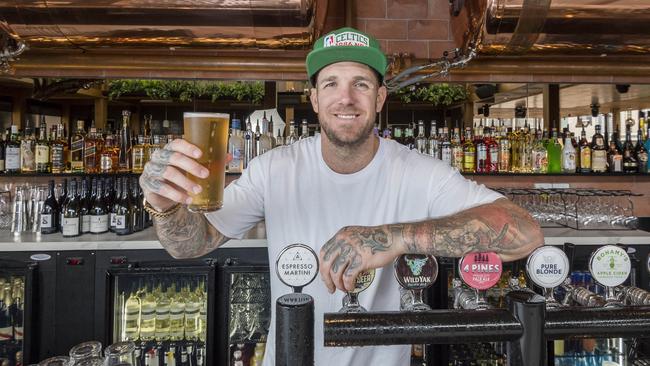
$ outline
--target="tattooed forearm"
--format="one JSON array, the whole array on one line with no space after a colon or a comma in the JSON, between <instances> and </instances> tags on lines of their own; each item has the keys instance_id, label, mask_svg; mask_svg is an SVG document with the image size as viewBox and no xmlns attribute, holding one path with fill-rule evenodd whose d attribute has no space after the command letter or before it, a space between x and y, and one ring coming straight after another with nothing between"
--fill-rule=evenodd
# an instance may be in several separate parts
<instances>
[{"instance_id":1,"label":"tattooed forearm","mask_svg":"<svg viewBox=\"0 0 650 366\"><path fill-rule=\"evenodd\" d=\"M526 211L506 200L502 199L493 203L477 207L443 218L408 224L387 225L384 231L390 233L392 241L399 243L407 253L424 253L449 257L458 257L470 252L483 251L493 251L499 253L504 260L515 260L525 256L543 243L543 237L539 227Z\"/></svg>"},{"instance_id":2,"label":"tattooed forearm","mask_svg":"<svg viewBox=\"0 0 650 366\"><path fill-rule=\"evenodd\" d=\"M204 215L197 213L192 213L184 208L180 208L175 214L163 219L155 219L154 223L159 240L165 249L175 258L193 258L202 256L209 253L228 240L228 238L221 234L211 225L207 221Z\"/></svg>"}]
</instances>

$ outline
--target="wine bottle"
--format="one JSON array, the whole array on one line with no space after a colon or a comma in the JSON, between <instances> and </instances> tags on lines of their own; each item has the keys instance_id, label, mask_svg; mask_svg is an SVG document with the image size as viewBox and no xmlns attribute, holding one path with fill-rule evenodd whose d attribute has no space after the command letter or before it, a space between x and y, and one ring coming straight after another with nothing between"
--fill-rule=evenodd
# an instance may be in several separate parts
<instances>
[{"instance_id":1,"label":"wine bottle","mask_svg":"<svg viewBox=\"0 0 650 366\"><path fill-rule=\"evenodd\" d=\"M98 179L92 186L93 191L91 207L89 211L90 219L90 232L97 234L108 232L108 226L109 222L108 211L103 195L103 184L102 179Z\"/></svg>"},{"instance_id":2,"label":"wine bottle","mask_svg":"<svg viewBox=\"0 0 650 366\"><path fill-rule=\"evenodd\" d=\"M115 208L115 227L114 232L119 235L125 235L133 233L133 223L132 219L133 215L133 207L129 190L129 181L128 177L122 178L121 193L121 197L117 202Z\"/></svg>"},{"instance_id":3,"label":"wine bottle","mask_svg":"<svg viewBox=\"0 0 650 366\"><path fill-rule=\"evenodd\" d=\"M43 204L41 212L41 234L50 234L59 231L59 224L60 214L59 205L55 198L54 185L54 181L50 180L48 184L48 195Z\"/></svg>"},{"instance_id":4,"label":"wine bottle","mask_svg":"<svg viewBox=\"0 0 650 366\"><path fill-rule=\"evenodd\" d=\"M89 213L90 205L90 200L88 194L88 182L86 178L81 181L81 187L82 185L81 191L79 195L80 205L81 231L82 233L86 233L90 232L90 217Z\"/></svg>"},{"instance_id":5,"label":"wine bottle","mask_svg":"<svg viewBox=\"0 0 650 366\"><path fill-rule=\"evenodd\" d=\"M118 209L119 203L121 196L121 182L122 178L116 178L113 182L113 192L112 194L113 198L111 201L109 217L109 231L115 232L116 222L116 214Z\"/></svg>"},{"instance_id":6,"label":"wine bottle","mask_svg":"<svg viewBox=\"0 0 650 366\"><path fill-rule=\"evenodd\" d=\"M131 197L130 197L132 204L132 214L133 232L137 232L143 230L144 226L142 212L144 210L141 204L138 199L139 199L137 178L133 178L130 180L131 186L131 191L130 189Z\"/></svg>"},{"instance_id":7,"label":"wine bottle","mask_svg":"<svg viewBox=\"0 0 650 366\"><path fill-rule=\"evenodd\" d=\"M62 228L62 233L63 237L73 237L81 235L80 199L77 195L77 183L74 178L69 184L67 200L63 209Z\"/></svg>"}]
</instances>

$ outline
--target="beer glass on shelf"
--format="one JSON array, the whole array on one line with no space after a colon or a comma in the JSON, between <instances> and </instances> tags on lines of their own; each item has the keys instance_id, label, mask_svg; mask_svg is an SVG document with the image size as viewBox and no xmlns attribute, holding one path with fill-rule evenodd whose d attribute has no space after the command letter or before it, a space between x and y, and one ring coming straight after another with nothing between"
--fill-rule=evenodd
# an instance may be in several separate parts
<instances>
[{"instance_id":1,"label":"beer glass on shelf","mask_svg":"<svg viewBox=\"0 0 650 366\"><path fill-rule=\"evenodd\" d=\"M225 176L229 123L229 115L221 113L199 113L185 112L184 117L184 139L196 146L202 151L202 155L197 161L209 170L209 176L203 179L188 173L186 177L202 187L201 193L188 192L192 199L192 203L187 208L193 212L209 212L217 210L222 207Z\"/></svg>"},{"instance_id":2,"label":"beer glass on shelf","mask_svg":"<svg viewBox=\"0 0 650 366\"><path fill-rule=\"evenodd\" d=\"M44 360L39 363L38 366L68 366L70 363L70 358L66 356L56 356Z\"/></svg>"},{"instance_id":3,"label":"beer glass on shelf","mask_svg":"<svg viewBox=\"0 0 650 366\"><path fill-rule=\"evenodd\" d=\"M89 341L87 342L81 343L71 348L69 353L71 365L75 366L79 364L83 360L93 357L102 357L102 346L101 342L95 341Z\"/></svg>"},{"instance_id":4,"label":"beer glass on shelf","mask_svg":"<svg viewBox=\"0 0 650 366\"><path fill-rule=\"evenodd\" d=\"M134 354L135 348L134 342L130 341L124 341L115 343L107 347L105 351L105 359L104 366L136 366Z\"/></svg>"}]
</instances>

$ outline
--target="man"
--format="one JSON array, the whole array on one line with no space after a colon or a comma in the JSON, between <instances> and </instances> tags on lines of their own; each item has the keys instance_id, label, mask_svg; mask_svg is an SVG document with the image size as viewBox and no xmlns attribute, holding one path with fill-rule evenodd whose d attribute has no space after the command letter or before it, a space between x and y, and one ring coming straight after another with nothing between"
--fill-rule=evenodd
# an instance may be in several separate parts
<instances>
[{"instance_id":1,"label":"man","mask_svg":"<svg viewBox=\"0 0 650 366\"><path fill-rule=\"evenodd\" d=\"M140 180L147 202L156 213L155 225L160 241L170 254L178 258L198 257L209 253L230 238L240 238L260 220L266 221L271 274L275 273L275 258L287 244L304 243L320 253L321 279L303 289L315 298L315 360L317 365L408 365L410 350L404 346L352 348L323 348L322 313L340 310L345 289L352 289L357 274L364 269L377 268L375 281L360 297L361 304L370 311L399 310L399 290L390 265L402 253L425 253L441 256L457 257L472 251L495 251L506 261L524 257L543 242L541 230L527 212L496 193L463 178L458 172L437 159L420 154L394 142L376 137L372 133L376 115L381 110L387 94L383 81L386 60L375 39L352 28L344 28L329 33L317 41L307 58L307 71L313 86L310 97L321 126L322 134L271 151L252 160L247 170L226 188L223 209L206 215L194 214L179 206L190 202L187 192L200 189L184 176L185 171L205 179L208 171L194 161L202 152L185 141L175 140L158 152L146 166ZM272 319L264 365L269 366L274 362L275 325ZM273 301L286 292L287 288L272 274L271 292Z\"/></svg>"}]
</instances>

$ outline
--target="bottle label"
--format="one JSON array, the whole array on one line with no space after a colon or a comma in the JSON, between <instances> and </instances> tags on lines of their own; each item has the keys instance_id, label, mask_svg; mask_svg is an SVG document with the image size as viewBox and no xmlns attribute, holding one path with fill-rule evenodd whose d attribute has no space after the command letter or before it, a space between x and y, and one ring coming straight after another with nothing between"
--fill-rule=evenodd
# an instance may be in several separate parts
<instances>
[{"instance_id":1,"label":"bottle label","mask_svg":"<svg viewBox=\"0 0 650 366\"><path fill-rule=\"evenodd\" d=\"M95 156L96 152L96 144L92 143L86 143L84 151L84 157L86 158L90 158Z\"/></svg>"},{"instance_id":2,"label":"bottle label","mask_svg":"<svg viewBox=\"0 0 650 366\"><path fill-rule=\"evenodd\" d=\"M134 148L132 154L132 168L137 169L142 169L144 164L144 150L140 148Z\"/></svg>"},{"instance_id":3,"label":"bottle label","mask_svg":"<svg viewBox=\"0 0 650 366\"><path fill-rule=\"evenodd\" d=\"M463 163L464 171L469 172L473 172L475 169L475 157L474 152L465 152L464 155L463 159Z\"/></svg>"},{"instance_id":4,"label":"bottle label","mask_svg":"<svg viewBox=\"0 0 650 366\"><path fill-rule=\"evenodd\" d=\"M487 160L488 150L487 151L487 146L483 144L479 144L476 149L476 154L478 162L480 163L483 161Z\"/></svg>"},{"instance_id":5,"label":"bottle label","mask_svg":"<svg viewBox=\"0 0 650 366\"><path fill-rule=\"evenodd\" d=\"M581 147L580 152L580 168L584 170L588 170L592 168L591 155L591 149L588 147Z\"/></svg>"},{"instance_id":6,"label":"bottle label","mask_svg":"<svg viewBox=\"0 0 650 366\"><path fill-rule=\"evenodd\" d=\"M55 171L60 171L64 170L63 147L62 145L53 145L51 148L51 158L52 170Z\"/></svg>"},{"instance_id":7,"label":"bottle label","mask_svg":"<svg viewBox=\"0 0 650 366\"><path fill-rule=\"evenodd\" d=\"M118 229L126 229L126 215L119 215L115 214L114 216L115 224L115 228Z\"/></svg>"},{"instance_id":8,"label":"bottle label","mask_svg":"<svg viewBox=\"0 0 650 366\"><path fill-rule=\"evenodd\" d=\"M93 233L102 233L108 230L108 215L91 215L90 218L90 232Z\"/></svg>"},{"instance_id":9,"label":"bottle label","mask_svg":"<svg viewBox=\"0 0 650 366\"><path fill-rule=\"evenodd\" d=\"M605 150L593 150L592 153L592 170L595 172L604 172L606 171L607 163L607 154Z\"/></svg>"},{"instance_id":10,"label":"bottle label","mask_svg":"<svg viewBox=\"0 0 650 366\"><path fill-rule=\"evenodd\" d=\"M621 155L615 155L613 156L612 157L612 164L611 168L613 172L622 172L622 160L623 160Z\"/></svg>"},{"instance_id":11,"label":"bottle label","mask_svg":"<svg viewBox=\"0 0 650 366\"><path fill-rule=\"evenodd\" d=\"M6 156L5 161L6 169L9 170L16 170L20 169L20 148L18 147L7 147L6 150Z\"/></svg>"},{"instance_id":12,"label":"bottle label","mask_svg":"<svg viewBox=\"0 0 650 366\"><path fill-rule=\"evenodd\" d=\"M49 146L45 145L37 145L36 148L36 163L39 164L47 164L49 160Z\"/></svg>"},{"instance_id":13,"label":"bottle label","mask_svg":"<svg viewBox=\"0 0 650 366\"><path fill-rule=\"evenodd\" d=\"M100 167L101 171L106 172L108 172L112 170L112 160L110 155L108 154L102 154L100 158Z\"/></svg>"},{"instance_id":14,"label":"bottle label","mask_svg":"<svg viewBox=\"0 0 650 366\"><path fill-rule=\"evenodd\" d=\"M79 235L80 230L79 229L79 219L78 217L76 218L63 218L62 223L62 235L65 236L75 236Z\"/></svg>"},{"instance_id":15,"label":"bottle label","mask_svg":"<svg viewBox=\"0 0 650 366\"><path fill-rule=\"evenodd\" d=\"M9 341L13 339L13 328L14 327L11 326L7 327L0 327L0 343ZM0 308L0 311L7 311L4 309Z\"/></svg>"},{"instance_id":16,"label":"bottle label","mask_svg":"<svg viewBox=\"0 0 650 366\"><path fill-rule=\"evenodd\" d=\"M21 168L28 171L31 170L35 170L35 147L32 140L24 140L21 144Z\"/></svg>"},{"instance_id":17,"label":"bottle label","mask_svg":"<svg viewBox=\"0 0 650 366\"><path fill-rule=\"evenodd\" d=\"M82 233L85 233L90 232L90 215L86 215L88 214L82 216Z\"/></svg>"},{"instance_id":18,"label":"bottle label","mask_svg":"<svg viewBox=\"0 0 650 366\"><path fill-rule=\"evenodd\" d=\"M109 227L114 228L115 226L115 216L117 216L113 213L110 213L109 216Z\"/></svg>"},{"instance_id":19,"label":"bottle label","mask_svg":"<svg viewBox=\"0 0 650 366\"><path fill-rule=\"evenodd\" d=\"M52 214L41 214L41 228L47 228L45 229L52 228Z\"/></svg>"},{"instance_id":20,"label":"bottle label","mask_svg":"<svg viewBox=\"0 0 650 366\"><path fill-rule=\"evenodd\" d=\"M452 154L451 149L447 148L442 148L441 151L441 160L449 164L450 166L452 163Z\"/></svg>"}]
</instances>

